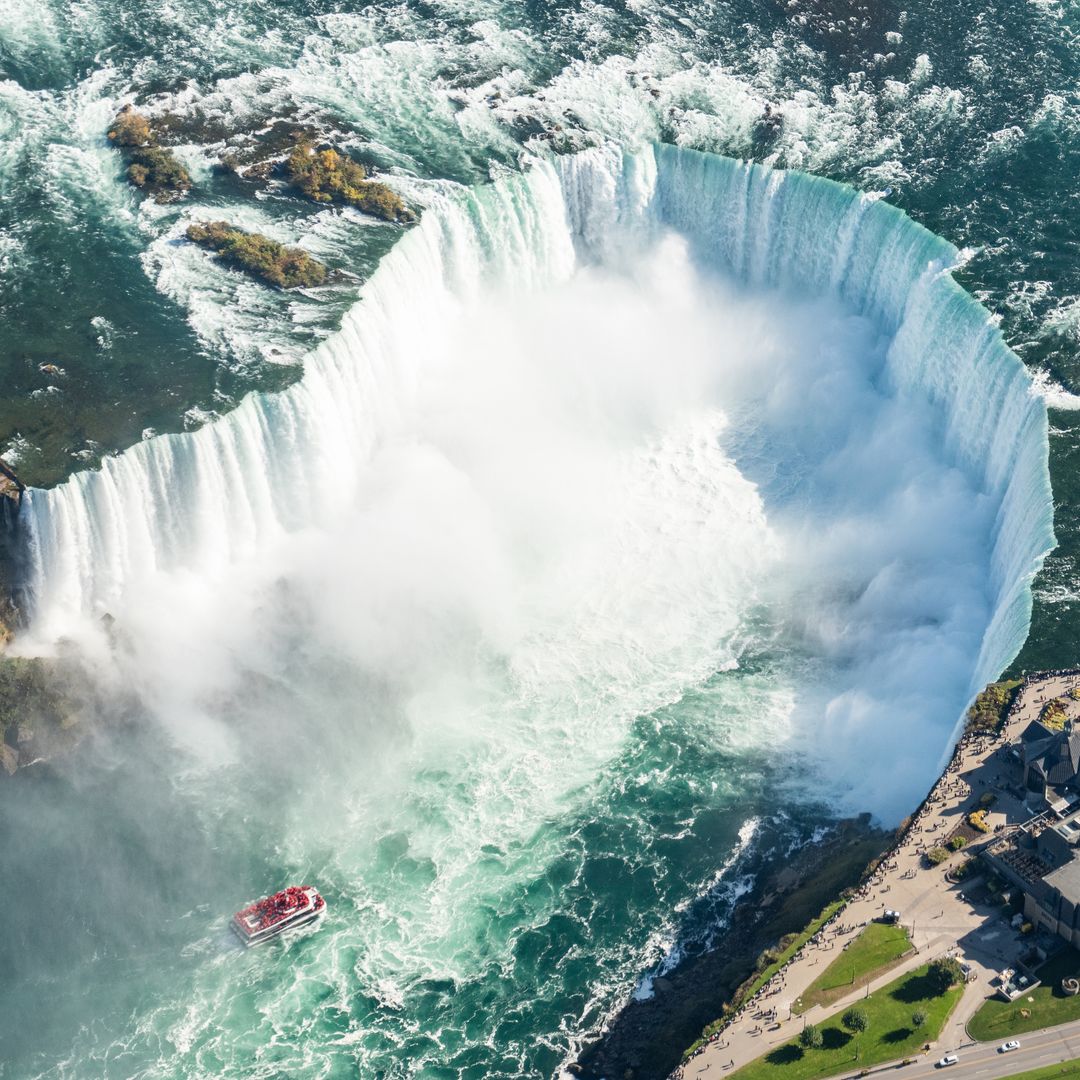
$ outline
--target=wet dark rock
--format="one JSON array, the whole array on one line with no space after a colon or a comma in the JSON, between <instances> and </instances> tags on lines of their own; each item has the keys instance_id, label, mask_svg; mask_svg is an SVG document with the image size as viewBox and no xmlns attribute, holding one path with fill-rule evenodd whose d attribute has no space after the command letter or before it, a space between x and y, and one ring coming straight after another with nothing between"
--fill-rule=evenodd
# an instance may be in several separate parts
<instances>
[{"instance_id":1,"label":"wet dark rock","mask_svg":"<svg viewBox=\"0 0 1080 1080\"><path fill-rule=\"evenodd\" d=\"M737 903L723 938L713 950L689 957L678 967L653 981L654 994L649 1000L629 1000L611 1022L606 1032L579 1055L580 1075L588 1080L624 1076L629 1069L637 1080L664 1080L679 1063L685 1050L700 1036L702 1029L722 1015L726 1006L755 970L756 962L764 950L775 946L785 934L797 933L846 887L856 886L871 862L887 848L894 835L871 827L867 816L837 824L836 834L818 844L807 845L793 857L778 860L759 874L760 887Z\"/></svg>"}]
</instances>

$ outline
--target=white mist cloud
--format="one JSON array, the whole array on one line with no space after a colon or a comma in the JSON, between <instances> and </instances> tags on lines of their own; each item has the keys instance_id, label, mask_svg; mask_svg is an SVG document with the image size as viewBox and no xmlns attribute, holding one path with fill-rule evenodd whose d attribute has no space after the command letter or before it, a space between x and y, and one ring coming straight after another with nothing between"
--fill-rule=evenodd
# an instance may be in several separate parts
<instances>
[{"instance_id":1,"label":"white mist cloud","mask_svg":"<svg viewBox=\"0 0 1080 1080\"><path fill-rule=\"evenodd\" d=\"M580 268L569 280L526 296L490 282L461 301L438 300L403 336L421 375L366 460L349 462L337 507L300 528L254 531L239 548L192 546L175 569L150 564L110 607L128 645L115 662L180 742L210 762L240 761L259 743L278 746L295 724L337 747L344 772L385 744L410 745L417 758L483 745L492 775L515 774L515 822L554 812L563 794L588 781L617 748L634 717L670 701L750 647L790 652L773 720L763 723L757 739L788 745L792 762L818 761L833 798L895 818L922 792L960 710L989 609L985 586L993 509L941 455L938 422L925 402L898 398L879 385L886 342L871 324L827 303L738 290L698 272L679 238L668 236L621 250L615 268ZM747 637L745 614L765 604L770 645ZM534 753L528 770L514 764L523 741ZM280 688L252 698L252 677Z\"/></svg>"}]
</instances>

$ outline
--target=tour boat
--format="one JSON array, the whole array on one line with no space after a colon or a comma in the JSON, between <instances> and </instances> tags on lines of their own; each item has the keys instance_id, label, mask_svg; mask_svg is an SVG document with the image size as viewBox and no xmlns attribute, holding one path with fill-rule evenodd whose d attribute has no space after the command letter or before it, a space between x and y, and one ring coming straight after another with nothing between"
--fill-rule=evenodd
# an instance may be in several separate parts
<instances>
[{"instance_id":1,"label":"tour boat","mask_svg":"<svg viewBox=\"0 0 1080 1080\"><path fill-rule=\"evenodd\" d=\"M271 896L266 897L235 913L232 920L233 928L246 946L250 947L264 942L287 930L318 918L325 912L326 902L313 886L289 887Z\"/></svg>"}]
</instances>

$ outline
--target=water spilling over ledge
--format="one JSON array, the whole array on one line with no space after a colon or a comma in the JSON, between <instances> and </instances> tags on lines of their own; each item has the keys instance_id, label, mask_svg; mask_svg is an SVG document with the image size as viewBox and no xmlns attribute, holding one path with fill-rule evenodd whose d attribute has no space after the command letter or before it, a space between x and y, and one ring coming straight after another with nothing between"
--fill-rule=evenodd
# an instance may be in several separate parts
<instances>
[{"instance_id":1,"label":"water spilling over ledge","mask_svg":"<svg viewBox=\"0 0 1080 1080\"><path fill-rule=\"evenodd\" d=\"M1027 635L1031 611L1030 582L1054 542L1045 403L1034 393L1027 370L1005 343L992 317L947 273L961 261L959 251L886 202L821 178L793 172L785 173L667 146L657 148L656 215L688 235L701 258L728 269L745 282L835 294L854 310L876 320L892 337L885 368L886 383L899 393L924 397L939 411L946 451L996 504L990 583L993 613L971 679L972 694L997 675L1017 654Z\"/></svg>"},{"instance_id":2,"label":"water spilling over ledge","mask_svg":"<svg viewBox=\"0 0 1080 1080\"><path fill-rule=\"evenodd\" d=\"M126 599L155 572L213 574L252 557L282 533L332 522L353 500L357 478L381 440L388 438L424 376L424 357L440 322L478 290L497 280L519 295L568 279L580 258L599 263L649 233L670 226L686 239L696 261L749 287L839 298L848 309L872 320L890 337L881 378L890 393L926 400L936 411L946 454L995 507L989 574L991 616L970 676L969 693L991 679L1015 656L1028 631L1031 578L1053 543L1045 407L1030 391L1030 380L986 313L946 272L959 260L956 250L883 201L826 180L663 146L633 157L599 150L547 164L442 206L385 261L366 296L333 339L311 354L303 383L279 395L252 395L229 417L196 433L152 439L49 492L33 491L26 500L35 567L32 584L35 638L43 640L75 631L80 620L123 609Z\"/></svg>"},{"instance_id":3,"label":"water spilling over ledge","mask_svg":"<svg viewBox=\"0 0 1080 1080\"><path fill-rule=\"evenodd\" d=\"M194 433L151 439L50 491L29 491L23 504L34 550L29 649L70 637L140 695L189 766L174 796L215 837L214 805L246 828L231 842L287 860L299 880L317 867L333 910L354 912L305 945L315 984L348 985L351 1004L312 1000L313 1026L281 1004L280 972L259 972L266 1011L242 1036L215 1018L230 975L195 954L145 995L157 1026L194 1028L167 1077L206 1050L238 1062L273 1029L290 1055L278 1068L312 1069L312 1055L358 1055L365 1070L448 1061L424 1034L438 1026L467 1067L540 1073L565 1057L567 1015L593 1026L680 930L688 899L707 898L710 917L746 887L744 855L714 877L748 821L762 815L775 844L802 840L845 800L895 819L922 793L972 692L1013 659L1028 630L1031 579L1053 541L1045 407L987 315L948 275L958 252L883 202L830 182L662 146L634 155L606 149L548 162L439 202L387 257L340 331L311 354L303 380L279 395L253 395L227 417ZM267 776L300 793L268 830L260 821ZM135 1058L154 1057L122 1015L115 1036ZM108 612L125 647L109 654L98 620ZM314 792L340 814L307 814ZM499 1006L527 1001L537 1010L522 1018ZM75 1052L103 1062L105 1046Z\"/></svg>"}]
</instances>

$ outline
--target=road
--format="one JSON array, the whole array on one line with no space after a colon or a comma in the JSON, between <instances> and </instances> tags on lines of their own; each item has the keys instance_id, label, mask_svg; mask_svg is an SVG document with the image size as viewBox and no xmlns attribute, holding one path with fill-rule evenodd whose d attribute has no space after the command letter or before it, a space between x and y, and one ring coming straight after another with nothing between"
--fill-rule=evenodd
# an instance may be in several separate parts
<instances>
[{"instance_id":1,"label":"road","mask_svg":"<svg viewBox=\"0 0 1080 1080\"><path fill-rule=\"evenodd\" d=\"M1020 1049L1005 1054L997 1052L999 1044L982 1043L955 1049L939 1048L925 1059L909 1066L875 1067L871 1072L871 1076L894 1069L905 1080L917 1080L931 1076L951 1080L994 1080L1045 1066L1080 1059L1080 1020L1071 1023L1014 1037L1021 1043ZM959 1059L958 1064L942 1069L936 1068L934 1063L947 1053L955 1053ZM848 1077L856 1077L858 1073L850 1073Z\"/></svg>"},{"instance_id":2,"label":"road","mask_svg":"<svg viewBox=\"0 0 1080 1080\"><path fill-rule=\"evenodd\" d=\"M988 790L997 796L988 816L992 827L1014 825L1029 819L1032 811L1008 793L1019 784L1020 768L1005 752L1050 698L1065 696L1072 687L1080 687L1080 677L1057 675L1029 680L1018 696L1003 731L995 738L965 738L905 835L835 923L812 940L753 1000L745 1004L717 1038L674 1071L676 1080L688 1080L735 1071L797 1035L803 1021L818 1024L840 1013L864 995L863 988L827 1007L815 1006L801 1015L795 1012L798 1000L824 968L861 932L861 928L888 908L900 910L917 952L869 984L872 993L927 961L952 949L973 969L975 977L929 1052L934 1060L966 1041L966 1022L993 991L998 972L1011 965L1028 947L1020 932L1002 920L1000 908L976 907L965 897L975 881L957 886L949 883L942 868L928 868L923 852L944 841ZM1001 1056L1003 1060L1022 1061L1017 1067L985 1068L986 1080L1039 1066L1027 1064L1026 1042L1024 1050ZM967 1055L996 1057L995 1046L986 1051L973 1048ZM901 1070L905 1078L924 1068L914 1064ZM962 1063L939 1072L956 1074L966 1071ZM1074 1056L1080 1059L1080 1040ZM1042 1037L1031 1036L1033 1046Z\"/></svg>"}]
</instances>

